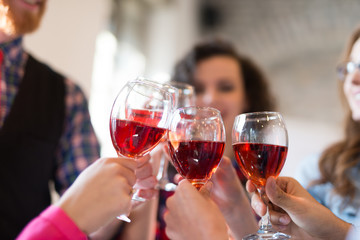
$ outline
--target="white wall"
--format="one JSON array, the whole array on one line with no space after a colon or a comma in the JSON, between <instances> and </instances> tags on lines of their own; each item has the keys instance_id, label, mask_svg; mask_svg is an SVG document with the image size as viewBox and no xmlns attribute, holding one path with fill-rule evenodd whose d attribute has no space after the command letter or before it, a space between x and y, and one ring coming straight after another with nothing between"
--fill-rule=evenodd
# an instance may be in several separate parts
<instances>
[{"instance_id":1,"label":"white wall","mask_svg":"<svg viewBox=\"0 0 360 240\"><path fill-rule=\"evenodd\" d=\"M39 30L32 34L25 37L25 45L28 50L40 59L45 61L54 68L72 79L79 84L88 96L90 92L93 60L95 44L95 38L106 22L109 4L109 0L49 0L46 12Z\"/></svg>"},{"instance_id":2,"label":"white wall","mask_svg":"<svg viewBox=\"0 0 360 240\"><path fill-rule=\"evenodd\" d=\"M289 138L289 145L287 158L283 169L280 175L286 176L290 176L294 177L300 162L312 155L319 154L326 148L332 144L342 139L343 135L342 128L341 124L335 124L321 121L309 120L304 118L294 117L284 115L284 119L287 127Z\"/></svg>"}]
</instances>

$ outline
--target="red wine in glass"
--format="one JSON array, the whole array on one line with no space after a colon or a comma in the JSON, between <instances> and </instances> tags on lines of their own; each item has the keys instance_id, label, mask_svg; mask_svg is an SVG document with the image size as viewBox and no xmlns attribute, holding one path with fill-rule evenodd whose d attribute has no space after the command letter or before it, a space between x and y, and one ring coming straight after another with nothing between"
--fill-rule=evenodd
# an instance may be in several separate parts
<instances>
[{"instance_id":1,"label":"red wine in glass","mask_svg":"<svg viewBox=\"0 0 360 240\"><path fill-rule=\"evenodd\" d=\"M110 123L110 128L113 144L115 149L119 155L131 158L136 158L141 157L152 150L161 140L168 129L156 127L161 120L162 112L157 111L133 109L132 110L128 109L127 112L127 116L126 120L115 118L111 118Z\"/></svg>"},{"instance_id":2,"label":"red wine in glass","mask_svg":"<svg viewBox=\"0 0 360 240\"><path fill-rule=\"evenodd\" d=\"M162 84L142 78L138 78L128 82L119 93L114 102L110 116L110 134L112 141L114 147L119 156L131 158L135 160L143 156L148 153L160 143L167 131L174 105L174 98L172 93L165 87ZM136 191L131 199L139 201L144 201L146 200L138 196ZM118 219L130 221L126 215L121 215Z\"/></svg>"},{"instance_id":3,"label":"red wine in glass","mask_svg":"<svg viewBox=\"0 0 360 240\"><path fill-rule=\"evenodd\" d=\"M173 115L168 133L168 143L171 160L177 171L185 178L193 184L198 190L205 184L215 171L221 160L224 151L225 141L225 130L221 115L217 109L206 107L196 107L185 107L176 110Z\"/></svg>"},{"instance_id":4,"label":"red wine in glass","mask_svg":"<svg viewBox=\"0 0 360 240\"><path fill-rule=\"evenodd\" d=\"M288 136L286 127L283 118L279 112L253 112L239 115L235 118L232 133L232 140L235 157L241 170L245 176L255 184L261 198L266 194L265 189L266 179L271 176L277 177L284 165L288 149ZM270 220L270 216L267 208L267 213L261 219L259 228L257 232L243 237L243 240L280 239L284 240L291 238L291 236L273 229Z\"/></svg>"},{"instance_id":5,"label":"red wine in glass","mask_svg":"<svg viewBox=\"0 0 360 240\"><path fill-rule=\"evenodd\" d=\"M114 119L111 124L115 124L116 126L111 128L115 130L114 131L113 136L114 136L113 141L115 141L113 144L115 149L119 155L131 158L137 158L143 156L154 148L161 140L165 134L167 130L163 128L159 128L151 126L139 122L126 120Z\"/></svg>"},{"instance_id":6,"label":"red wine in glass","mask_svg":"<svg viewBox=\"0 0 360 240\"><path fill-rule=\"evenodd\" d=\"M239 143L233 144L233 148L235 155L236 160L241 170L246 177L254 183L257 187L265 186L266 179L271 176L277 177L282 169L285 162L286 157L288 148L285 146L274 145L270 144L254 143L250 143Z\"/></svg>"},{"instance_id":7,"label":"red wine in glass","mask_svg":"<svg viewBox=\"0 0 360 240\"><path fill-rule=\"evenodd\" d=\"M207 181L215 171L222 157L224 150L225 142L206 141L172 141L169 145L170 154L174 165L177 171L183 176L187 179L199 190Z\"/></svg>"}]
</instances>

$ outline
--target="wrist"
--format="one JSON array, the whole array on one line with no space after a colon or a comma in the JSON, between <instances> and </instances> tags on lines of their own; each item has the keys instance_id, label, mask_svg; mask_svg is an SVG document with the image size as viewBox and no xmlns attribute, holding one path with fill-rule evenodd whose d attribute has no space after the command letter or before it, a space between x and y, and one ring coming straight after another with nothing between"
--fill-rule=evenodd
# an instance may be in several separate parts
<instances>
[{"instance_id":1,"label":"wrist","mask_svg":"<svg viewBox=\"0 0 360 240\"><path fill-rule=\"evenodd\" d=\"M86 226L85 221L82 220L82 214L79 214L78 208L74 202L65 198L66 199L62 199L57 203L58 207L60 207L77 226L81 231L87 235L90 233L87 229Z\"/></svg>"},{"instance_id":2,"label":"wrist","mask_svg":"<svg viewBox=\"0 0 360 240\"><path fill-rule=\"evenodd\" d=\"M342 220L341 221L340 219L339 228L337 232L337 233L335 238L332 239L346 239L346 237L349 231L353 225L349 223Z\"/></svg>"},{"instance_id":3,"label":"wrist","mask_svg":"<svg viewBox=\"0 0 360 240\"><path fill-rule=\"evenodd\" d=\"M234 239L242 239L242 237L248 234L250 234L257 231L258 227L256 217L250 206L246 207L243 206L238 204L236 207L232 208L225 214L223 213L228 226ZM243 227L239 227L240 224Z\"/></svg>"}]
</instances>

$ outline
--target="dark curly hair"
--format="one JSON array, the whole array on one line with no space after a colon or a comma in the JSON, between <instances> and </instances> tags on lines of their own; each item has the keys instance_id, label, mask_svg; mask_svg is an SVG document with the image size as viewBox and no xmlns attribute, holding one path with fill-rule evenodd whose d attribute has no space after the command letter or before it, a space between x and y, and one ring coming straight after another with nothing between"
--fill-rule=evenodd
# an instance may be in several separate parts
<instances>
[{"instance_id":1,"label":"dark curly hair","mask_svg":"<svg viewBox=\"0 0 360 240\"><path fill-rule=\"evenodd\" d=\"M172 80L187 83L194 85L194 80L193 75L198 63L206 59L216 56L228 56L236 60L242 71L242 75L244 83L246 96L248 104L248 107L245 112L252 112L268 110L274 110L275 106L275 100L271 93L268 85L268 81L265 75L257 65L249 58L239 54L233 45L229 42L223 39L217 38L211 38L213 39L208 39L195 45L185 57L176 64Z\"/></svg>"}]
</instances>

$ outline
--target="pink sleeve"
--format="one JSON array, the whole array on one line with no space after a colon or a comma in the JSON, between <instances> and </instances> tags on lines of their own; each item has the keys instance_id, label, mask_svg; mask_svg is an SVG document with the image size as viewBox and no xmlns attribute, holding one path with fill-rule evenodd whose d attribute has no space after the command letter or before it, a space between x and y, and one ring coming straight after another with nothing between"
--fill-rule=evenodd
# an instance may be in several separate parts
<instances>
[{"instance_id":1,"label":"pink sleeve","mask_svg":"<svg viewBox=\"0 0 360 240\"><path fill-rule=\"evenodd\" d=\"M25 227L17 238L17 240L30 240L55 239L53 240L60 239L64 240L69 239L75 239L84 240L88 239L86 235L82 232L72 220L62 209L57 206L52 205L43 211L39 216L35 218Z\"/></svg>"}]
</instances>

